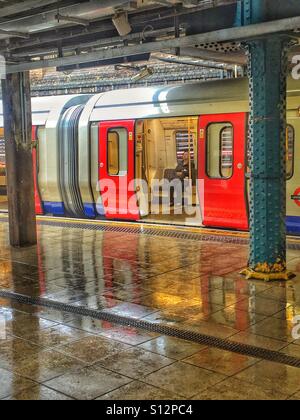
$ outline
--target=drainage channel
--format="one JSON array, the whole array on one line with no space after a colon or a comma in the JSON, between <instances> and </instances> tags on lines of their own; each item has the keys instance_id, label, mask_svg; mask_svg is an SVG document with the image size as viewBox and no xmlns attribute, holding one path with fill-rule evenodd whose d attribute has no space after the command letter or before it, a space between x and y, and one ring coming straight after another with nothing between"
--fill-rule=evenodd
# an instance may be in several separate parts
<instances>
[{"instance_id":1,"label":"drainage channel","mask_svg":"<svg viewBox=\"0 0 300 420\"><path fill-rule=\"evenodd\" d=\"M219 338L199 333L191 329L189 330L146 320L123 316L106 311L105 309L99 310L90 309L83 306L75 306L51 300L44 298L32 297L25 295L19 294L9 291L0 290L0 297L13 300L19 303L27 305L44 307L73 314L90 317L96 319L120 325L139 329L193 342L203 345L248 356L294 367L300 368L300 359L292 356L286 355L282 353L254 346L243 344L226 339Z\"/></svg>"},{"instance_id":2,"label":"drainage channel","mask_svg":"<svg viewBox=\"0 0 300 420\"><path fill-rule=\"evenodd\" d=\"M224 232L216 234L216 233L201 232L199 227L199 233L190 233L188 227L186 228L187 232L178 231L171 228L169 229L161 229L158 227L153 228L149 227L145 227L141 228L140 226L135 227L133 226L129 227L115 226L108 226L92 224L70 223L66 224L62 222L39 221L42 225L46 225L54 227L71 228L102 231L105 232L109 232L144 235L155 237L163 237L179 239L199 241L212 241L230 243L230 244L247 245L250 241L246 238L242 238L237 236L229 235ZM300 249L300 242L299 247Z\"/></svg>"},{"instance_id":3,"label":"drainage channel","mask_svg":"<svg viewBox=\"0 0 300 420\"><path fill-rule=\"evenodd\" d=\"M125 225L115 225L107 223L104 224L96 221L92 222L83 222L79 220L74 221L52 220L45 219L44 221L42 217L37 220L37 224L40 226L48 226L67 229L78 229L94 231L108 232L151 236L154 237L163 237L204 242L216 242L240 245L249 245L249 239L239 232L218 230L206 228L198 228L197 232L191 232L189 227L185 227L185 231L172 228L171 226L165 227L158 225L154 227L150 225L136 225L132 224L131 226ZM295 237L290 237L287 241L287 249L292 250L300 250L300 239ZM6 214L2 214L0 218L0 223L8 223L8 217Z\"/></svg>"},{"instance_id":4,"label":"drainage channel","mask_svg":"<svg viewBox=\"0 0 300 420\"><path fill-rule=\"evenodd\" d=\"M166 228L159 225L155 226L139 225L140 224L129 226L115 225L107 223L104 224L100 222L82 222L79 220L74 221L52 220L43 220L42 217L36 221L39 226L48 226L66 229L78 229L94 231L141 235L156 237L164 237L177 239L207 242L215 242L239 245L248 245L250 240L241 233L232 231L233 232L203 228L198 228L198 232L192 231L189 227L185 227L186 231L175 229L170 226ZM287 249L292 250L300 250L300 239L296 237L290 237L287 241ZM8 219L7 215L2 214L0 218L0 223L8 223Z\"/></svg>"},{"instance_id":5,"label":"drainage channel","mask_svg":"<svg viewBox=\"0 0 300 420\"><path fill-rule=\"evenodd\" d=\"M156 226L133 224L131 226L119 224L116 225L107 223L95 222L83 222L79 220L74 221L66 220L51 220L41 217L37 221L37 225L42 226L47 226L68 229L79 229L92 231L109 232L126 234L145 235L155 237L163 237L187 240L211 242L211 241L242 245L247 245L249 242L248 238L239 236L239 232L233 232L210 230L198 227L197 232L193 231L187 226L185 230L173 228L171 226L165 227L158 225ZM0 218L0 223L7 223L8 219L7 215L3 215ZM300 248L300 240L299 242L299 250Z\"/></svg>"},{"instance_id":6,"label":"drainage channel","mask_svg":"<svg viewBox=\"0 0 300 420\"><path fill-rule=\"evenodd\" d=\"M199 232L189 232L189 227L186 227L186 232L176 230L171 228L172 227L167 228L141 226L120 226L106 225L94 223L88 223L72 222L68 223L61 221L39 220L38 223L40 225L49 226L69 229L67 228L82 229L96 231L120 233L145 235L155 237L164 237L187 240L206 242L216 242L240 245L249 245L249 238L246 238L234 232L212 230L199 228ZM300 240L294 237L293 241L289 240L287 242L287 249L292 250L300 250Z\"/></svg>"}]
</instances>

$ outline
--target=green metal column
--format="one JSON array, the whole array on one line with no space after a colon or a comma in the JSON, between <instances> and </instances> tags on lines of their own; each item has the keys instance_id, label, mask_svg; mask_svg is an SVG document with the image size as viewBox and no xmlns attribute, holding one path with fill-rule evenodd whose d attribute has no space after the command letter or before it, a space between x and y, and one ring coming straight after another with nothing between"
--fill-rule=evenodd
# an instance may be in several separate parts
<instances>
[{"instance_id":1,"label":"green metal column","mask_svg":"<svg viewBox=\"0 0 300 420\"><path fill-rule=\"evenodd\" d=\"M242 272L249 278L255 278L268 280L292 278L292 274L286 271L286 225L285 221L286 213L286 110L287 48L288 44L286 40L278 37L252 41L247 44L249 59L250 103L249 139L250 193L250 254L249 267Z\"/></svg>"},{"instance_id":2,"label":"green metal column","mask_svg":"<svg viewBox=\"0 0 300 420\"><path fill-rule=\"evenodd\" d=\"M267 281L279 279L279 280L292 278L293 274L287 271L286 262L286 120L286 101L288 58L288 39L277 35L246 42L246 48L249 60L250 102L249 143L248 148L250 172L250 250L249 267L242 272L248 278L263 279ZM245 0L240 3L238 24L245 25L264 21L265 7L265 0Z\"/></svg>"}]
</instances>

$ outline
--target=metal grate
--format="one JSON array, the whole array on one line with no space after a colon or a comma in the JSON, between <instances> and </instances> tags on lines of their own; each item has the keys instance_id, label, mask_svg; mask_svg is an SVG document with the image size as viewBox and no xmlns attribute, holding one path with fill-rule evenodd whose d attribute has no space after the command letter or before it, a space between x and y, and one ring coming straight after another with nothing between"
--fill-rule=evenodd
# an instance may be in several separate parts
<instances>
[{"instance_id":1,"label":"metal grate","mask_svg":"<svg viewBox=\"0 0 300 420\"><path fill-rule=\"evenodd\" d=\"M82 223L79 221L68 223L60 221L39 220L37 224L57 227L93 230L97 230L107 232L113 232L131 234L138 234L161 237L166 237L187 240L201 241L210 242L210 241L219 242L242 245L249 245L249 238L241 237L238 232L215 231L215 230L203 229L199 228L199 232L195 233L193 232L189 232L189 227L186 227L186 232L180 231L171 228L164 228L160 229L159 226L152 228L144 225L130 226L115 226L107 224L108 225L93 223ZM287 244L287 248L291 250L300 250L300 239L294 238L293 241L288 240Z\"/></svg>"},{"instance_id":2,"label":"metal grate","mask_svg":"<svg viewBox=\"0 0 300 420\"><path fill-rule=\"evenodd\" d=\"M108 223L98 222L83 222L79 220L75 220L71 222L63 219L43 220L43 216L36 221L39 226L48 226L69 229L79 229L96 231L134 234L161 237L166 237L178 239L207 242L217 242L241 245L249 245L249 238L241 236L241 233L232 231L230 232L205 228L198 228L200 232L189 232L190 228L185 226L185 231L176 229L171 227L166 228L164 227L160 229L159 225L154 228L139 224L135 225L133 222L131 226L113 225ZM290 250L300 250L300 238L294 237L293 239L289 238L287 242L287 248ZM0 222L6 223L8 222L8 218L7 214L1 213Z\"/></svg>"},{"instance_id":3,"label":"metal grate","mask_svg":"<svg viewBox=\"0 0 300 420\"><path fill-rule=\"evenodd\" d=\"M87 316L92 318L117 324L124 326L136 328L193 342L207 346L248 356L294 367L300 368L300 359L282 353L261 348L211 336L200 333L192 329L188 330L159 323L155 323L147 320L128 317L112 313L105 309L99 310L90 309L82 306L76 306L55 301L43 298L37 298L19 294L8 291L0 290L0 297L14 300L21 304L45 307L57 310L62 312L66 312L83 316Z\"/></svg>"},{"instance_id":4,"label":"metal grate","mask_svg":"<svg viewBox=\"0 0 300 420\"><path fill-rule=\"evenodd\" d=\"M138 234L161 237L165 237L189 240L202 241L213 241L230 243L241 244L248 244L249 240L246 238L242 238L238 236L226 235L226 232L222 232L222 234L202 232L199 227L199 233L189 233L186 227L187 232L179 231L171 228L167 229L151 228L151 227L136 225L138 226L116 226L93 223L69 222L57 221L39 220L38 225L46 225L54 227L94 230L109 232L132 234Z\"/></svg>"}]
</instances>

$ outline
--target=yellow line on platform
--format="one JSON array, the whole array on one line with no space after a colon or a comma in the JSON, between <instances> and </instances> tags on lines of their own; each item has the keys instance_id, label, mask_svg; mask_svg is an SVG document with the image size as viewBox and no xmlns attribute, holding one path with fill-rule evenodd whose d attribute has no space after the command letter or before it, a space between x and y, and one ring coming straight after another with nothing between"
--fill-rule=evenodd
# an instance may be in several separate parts
<instances>
[{"instance_id":1,"label":"yellow line on platform","mask_svg":"<svg viewBox=\"0 0 300 420\"><path fill-rule=\"evenodd\" d=\"M171 225L135 222L114 221L110 220L106 221L100 220L93 220L62 218L58 218L42 216L38 216L37 219L40 220L54 221L62 223L71 224L82 224L91 225L106 226L135 228L140 228L144 230L169 230L177 232L186 233L193 233L202 235L213 234L223 236L230 236L242 238L248 238L249 234L246 232L236 232L205 228L201 227L179 226Z\"/></svg>"},{"instance_id":2,"label":"yellow line on platform","mask_svg":"<svg viewBox=\"0 0 300 420\"><path fill-rule=\"evenodd\" d=\"M166 231L166 230L183 233L190 233L202 235L214 235L222 237L226 236L244 239L249 239L249 233L247 232L223 230L211 228L200 227L182 226L170 225L155 223L148 223L121 221L105 220L91 220L71 218L60 218L48 216L37 216L37 221L59 222L67 225L70 224L93 225L118 227L139 228L145 231L149 230ZM300 237L299 239L292 236L287 237L289 243L300 244ZM8 213L0 213L0 218L8 218Z\"/></svg>"}]
</instances>

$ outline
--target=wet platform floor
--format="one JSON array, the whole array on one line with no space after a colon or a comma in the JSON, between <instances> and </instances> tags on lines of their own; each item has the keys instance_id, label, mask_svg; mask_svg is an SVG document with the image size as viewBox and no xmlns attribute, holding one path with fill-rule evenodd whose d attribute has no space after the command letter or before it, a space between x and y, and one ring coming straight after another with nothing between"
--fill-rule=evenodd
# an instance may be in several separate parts
<instances>
[{"instance_id":1,"label":"wet platform floor","mask_svg":"<svg viewBox=\"0 0 300 420\"><path fill-rule=\"evenodd\" d=\"M237 273L247 265L248 246L244 245L163 237L138 234L39 225L38 230L38 246L19 250L8 247L8 223L0 223L0 289L93 309L105 308L106 312L197 331L215 337L277 351L300 358L300 340L292 339L293 318L300 314L300 251L288 251L289 269L298 274L295 280L283 283L268 283L247 281ZM0 298L0 399L30 400L49 399L154 399L300 399L300 369L202 345L187 341L70 313L37 306L26 305Z\"/></svg>"}]
</instances>

